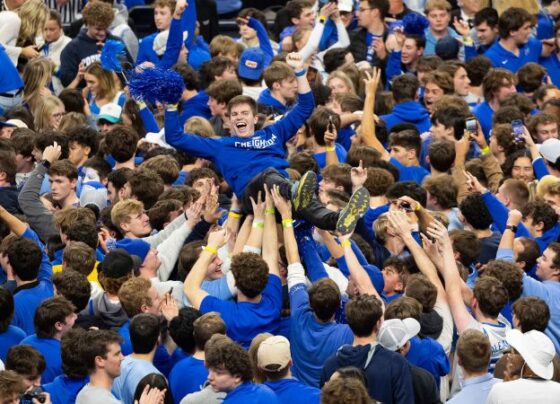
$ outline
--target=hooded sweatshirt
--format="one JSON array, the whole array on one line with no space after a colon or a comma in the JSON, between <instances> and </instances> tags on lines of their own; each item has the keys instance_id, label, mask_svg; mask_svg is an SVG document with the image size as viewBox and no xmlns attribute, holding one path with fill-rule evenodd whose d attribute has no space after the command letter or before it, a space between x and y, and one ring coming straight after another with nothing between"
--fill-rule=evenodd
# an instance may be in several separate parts
<instances>
[{"instance_id":1,"label":"hooded sweatshirt","mask_svg":"<svg viewBox=\"0 0 560 404\"><path fill-rule=\"evenodd\" d=\"M136 60L138 54L139 42L137 37L128 24L128 9L122 4L116 4L113 8L115 14L115 18L109 28L111 34L121 39L125 44L128 51L132 57L133 60Z\"/></svg>"},{"instance_id":2,"label":"hooded sweatshirt","mask_svg":"<svg viewBox=\"0 0 560 404\"><path fill-rule=\"evenodd\" d=\"M407 101L395 105L391 114L381 116L381 119L385 122L387 130L390 131L393 126L402 123L410 123L416 126L420 133L423 133L429 131L431 124L429 113L418 101Z\"/></svg>"},{"instance_id":3,"label":"hooded sweatshirt","mask_svg":"<svg viewBox=\"0 0 560 404\"><path fill-rule=\"evenodd\" d=\"M92 316L99 316L108 329L118 331L121 326L128 321L128 317L121 305L120 302L111 301L106 293L98 295L91 299L83 313Z\"/></svg>"},{"instance_id":4,"label":"hooded sweatshirt","mask_svg":"<svg viewBox=\"0 0 560 404\"><path fill-rule=\"evenodd\" d=\"M287 112L288 107L272 96L270 89L266 88L260 95L257 101L259 105L269 106L273 108L275 114L281 115Z\"/></svg>"},{"instance_id":5,"label":"hooded sweatshirt","mask_svg":"<svg viewBox=\"0 0 560 404\"><path fill-rule=\"evenodd\" d=\"M414 403L414 396L411 373L409 365L405 358L395 352L390 351L377 344L373 346L369 344L356 346L344 345L332 356L325 363L321 379L321 385L328 381L336 370L343 367L352 366L363 369L368 382L368 391L370 396L378 402L389 403L410 404Z\"/></svg>"}]
</instances>

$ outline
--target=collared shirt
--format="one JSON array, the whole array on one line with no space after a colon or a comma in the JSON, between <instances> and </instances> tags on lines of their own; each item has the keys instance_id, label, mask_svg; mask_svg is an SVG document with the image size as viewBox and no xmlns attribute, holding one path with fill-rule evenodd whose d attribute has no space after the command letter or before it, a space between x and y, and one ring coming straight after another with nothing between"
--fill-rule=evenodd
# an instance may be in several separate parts
<instances>
[{"instance_id":1,"label":"collared shirt","mask_svg":"<svg viewBox=\"0 0 560 404\"><path fill-rule=\"evenodd\" d=\"M488 395L493 385L501 382L501 380L494 378L491 374L487 373L488 374L467 379L462 382L462 390L448 401L448 404L462 404L485 403Z\"/></svg>"},{"instance_id":2,"label":"collared shirt","mask_svg":"<svg viewBox=\"0 0 560 404\"><path fill-rule=\"evenodd\" d=\"M538 63L542 50L542 43L538 40L530 37L528 42L522 46L518 48L518 53L517 55L506 49L497 41L483 54L491 60L493 67L498 68L504 68L515 73L524 65L529 62L533 62Z\"/></svg>"}]
</instances>

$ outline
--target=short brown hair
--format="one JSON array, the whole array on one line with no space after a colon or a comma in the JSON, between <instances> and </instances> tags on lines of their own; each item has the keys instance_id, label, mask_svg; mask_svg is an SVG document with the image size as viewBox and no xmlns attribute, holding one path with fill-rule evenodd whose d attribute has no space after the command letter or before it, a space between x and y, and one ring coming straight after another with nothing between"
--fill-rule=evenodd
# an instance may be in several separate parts
<instances>
[{"instance_id":1,"label":"short brown hair","mask_svg":"<svg viewBox=\"0 0 560 404\"><path fill-rule=\"evenodd\" d=\"M149 209L157 202L159 195L164 191L164 183L161 177L155 172L151 170L141 168L135 170L134 174L129 178L129 182L132 196L143 203L145 209Z\"/></svg>"},{"instance_id":2,"label":"short brown hair","mask_svg":"<svg viewBox=\"0 0 560 404\"><path fill-rule=\"evenodd\" d=\"M4 399L10 398L14 396L18 396L26 391L26 387L20 375L13 371L9 370L0 371L0 396Z\"/></svg>"},{"instance_id":3,"label":"short brown hair","mask_svg":"<svg viewBox=\"0 0 560 404\"><path fill-rule=\"evenodd\" d=\"M513 204L520 208L526 205L529 201L530 193L528 188L524 181L510 178L505 180L502 184L503 188L502 192L513 202Z\"/></svg>"},{"instance_id":4,"label":"short brown hair","mask_svg":"<svg viewBox=\"0 0 560 404\"><path fill-rule=\"evenodd\" d=\"M53 163L52 164L49 169L48 172L49 177L58 176L63 176L71 180L78 180L78 171L76 167L68 160L60 160Z\"/></svg>"},{"instance_id":5,"label":"short brown hair","mask_svg":"<svg viewBox=\"0 0 560 404\"><path fill-rule=\"evenodd\" d=\"M114 13L111 5L107 3L101 2L88 2L85 6L82 11L83 20L85 25L92 26L101 27L106 29L112 24L114 17Z\"/></svg>"},{"instance_id":6,"label":"short brown hair","mask_svg":"<svg viewBox=\"0 0 560 404\"><path fill-rule=\"evenodd\" d=\"M219 103L223 103L227 105L229 102L231 100L237 96L242 95L243 92L241 84L236 80L220 80L212 83L205 91L208 96L215 99Z\"/></svg>"},{"instance_id":7,"label":"short brown hair","mask_svg":"<svg viewBox=\"0 0 560 404\"><path fill-rule=\"evenodd\" d=\"M537 63L529 62L524 65L517 71L516 76L517 74L518 83L522 88L524 92L528 93L532 93L536 90L541 86L543 82L543 78L547 75L546 69Z\"/></svg>"},{"instance_id":8,"label":"short brown hair","mask_svg":"<svg viewBox=\"0 0 560 404\"><path fill-rule=\"evenodd\" d=\"M422 185L437 201L438 205L443 209L450 209L457 206L457 201L458 187L452 175L442 174L440 175L431 175L426 177Z\"/></svg>"},{"instance_id":9,"label":"short brown hair","mask_svg":"<svg viewBox=\"0 0 560 404\"><path fill-rule=\"evenodd\" d=\"M489 70L487 74L484 76L482 84L484 97L486 101L491 101L494 96L502 87L509 86L516 83L515 77L511 71L501 68L494 68Z\"/></svg>"},{"instance_id":10,"label":"short brown hair","mask_svg":"<svg viewBox=\"0 0 560 404\"><path fill-rule=\"evenodd\" d=\"M339 289L335 282L328 278L324 278L317 281L310 287L308 293L310 306L316 316L320 320L325 322L331 320L340 304L340 300L341 298Z\"/></svg>"},{"instance_id":11,"label":"short brown hair","mask_svg":"<svg viewBox=\"0 0 560 404\"><path fill-rule=\"evenodd\" d=\"M151 170L158 174L161 179L162 179L164 184L171 186L177 179L179 175L180 168L178 163L176 159L169 155L158 155L147 160L143 162L140 166L141 169L146 169Z\"/></svg>"},{"instance_id":12,"label":"short brown hair","mask_svg":"<svg viewBox=\"0 0 560 404\"><path fill-rule=\"evenodd\" d=\"M133 129L122 125L116 125L105 135L105 145L107 150L116 161L120 163L124 163L133 158L136 152L139 139L137 132Z\"/></svg>"},{"instance_id":13,"label":"short brown hair","mask_svg":"<svg viewBox=\"0 0 560 404\"><path fill-rule=\"evenodd\" d=\"M452 241L454 251L459 253L459 261L468 268L471 264L475 263L480 253L481 245L480 241L472 231L464 230L454 230L449 233L449 235Z\"/></svg>"},{"instance_id":14,"label":"short brown hair","mask_svg":"<svg viewBox=\"0 0 560 404\"><path fill-rule=\"evenodd\" d=\"M171 212L178 211L182 209L183 205L181 201L174 199L167 199L163 200L160 200L154 204L154 206L147 212L152 228L158 230L163 230L165 223L169 221Z\"/></svg>"},{"instance_id":15,"label":"short brown hair","mask_svg":"<svg viewBox=\"0 0 560 404\"><path fill-rule=\"evenodd\" d=\"M61 296L59 297L54 297L43 301L38 307L34 316L34 326L37 337L42 338L51 338L55 335L56 331L55 325L57 322L61 322L65 323L65 319L76 311L76 307L68 300Z\"/></svg>"},{"instance_id":16,"label":"short brown hair","mask_svg":"<svg viewBox=\"0 0 560 404\"><path fill-rule=\"evenodd\" d=\"M321 404L368 404L372 402L362 381L356 378L336 378L328 381L323 387L321 391Z\"/></svg>"},{"instance_id":17,"label":"short brown hair","mask_svg":"<svg viewBox=\"0 0 560 404\"><path fill-rule=\"evenodd\" d=\"M342 112L354 112L363 109L363 102L361 98L357 95L352 93L339 93L334 95L334 99L339 103Z\"/></svg>"},{"instance_id":18,"label":"short brown hair","mask_svg":"<svg viewBox=\"0 0 560 404\"><path fill-rule=\"evenodd\" d=\"M56 289L58 295L62 296L69 300L76 308L76 312L80 312L86 308L90 298L91 292L91 285L86 276L83 274L74 270L65 269L64 271L56 273L52 276L52 281Z\"/></svg>"},{"instance_id":19,"label":"short brown hair","mask_svg":"<svg viewBox=\"0 0 560 404\"><path fill-rule=\"evenodd\" d=\"M115 227L119 229L122 233L121 224L123 223L127 223L130 221L130 217L135 214L142 214L144 211L144 206L142 202L135 200L131 199L128 199L117 202L111 209L111 220Z\"/></svg>"},{"instance_id":20,"label":"short brown hair","mask_svg":"<svg viewBox=\"0 0 560 404\"><path fill-rule=\"evenodd\" d=\"M244 104L249 105L252 111L253 115L257 115L257 103L252 97L244 95L238 95L229 101L227 105L227 110L228 114L232 114L231 113L232 108L238 105Z\"/></svg>"},{"instance_id":21,"label":"short brown hair","mask_svg":"<svg viewBox=\"0 0 560 404\"><path fill-rule=\"evenodd\" d=\"M243 252L233 256L231 263L231 271L233 274L237 288L246 296L250 298L254 298L261 294L268 282L269 274L268 264L262 259L262 257L254 253Z\"/></svg>"},{"instance_id":22,"label":"short brown hair","mask_svg":"<svg viewBox=\"0 0 560 404\"><path fill-rule=\"evenodd\" d=\"M452 7L450 3L446 0L428 0L425 4L425 13L426 15L430 12L434 10L444 10L450 12Z\"/></svg>"},{"instance_id":23,"label":"short brown hair","mask_svg":"<svg viewBox=\"0 0 560 404\"><path fill-rule=\"evenodd\" d=\"M209 44L211 57L232 55L238 58L241 53L237 43L230 37L225 35L216 35Z\"/></svg>"},{"instance_id":24,"label":"short brown hair","mask_svg":"<svg viewBox=\"0 0 560 404\"><path fill-rule=\"evenodd\" d=\"M35 379L41 375L46 368L46 364L44 356L36 349L30 345L17 345L10 348L7 353L5 364L6 370L10 370L14 371L19 375L31 379Z\"/></svg>"},{"instance_id":25,"label":"short brown hair","mask_svg":"<svg viewBox=\"0 0 560 404\"><path fill-rule=\"evenodd\" d=\"M83 242L79 241L69 241L63 251L63 262L65 266L65 270L74 270L87 276L93 271L96 263L96 255L94 249Z\"/></svg>"},{"instance_id":26,"label":"short brown hair","mask_svg":"<svg viewBox=\"0 0 560 404\"><path fill-rule=\"evenodd\" d=\"M141 307L144 305L151 306L153 303L148 293L152 286L150 281L144 278L134 277L135 278L128 279L121 287L118 292L118 296L122 307L130 319L131 318L142 312Z\"/></svg>"},{"instance_id":27,"label":"short brown hair","mask_svg":"<svg viewBox=\"0 0 560 404\"><path fill-rule=\"evenodd\" d=\"M210 340L213 335L218 334L226 335L226 324L218 312L209 312L196 319L193 324L193 335L196 346L198 350L204 350L206 342Z\"/></svg>"},{"instance_id":28,"label":"short brown hair","mask_svg":"<svg viewBox=\"0 0 560 404\"><path fill-rule=\"evenodd\" d=\"M422 308L422 304L417 300L411 297L403 296L389 303L386 307L384 315L385 320L394 319L399 319L403 320L406 318L413 318L420 322L421 320Z\"/></svg>"},{"instance_id":29,"label":"short brown hair","mask_svg":"<svg viewBox=\"0 0 560 404\"><path fill-rule=\"evenodd\" d=\"M15 183L15 178L17 171L16 155L13 151L9 150L0 150L0 172L4 172L6 174L6 178L7 182L11 183Z\"/></svg>"},{"instance_id":30,"label":"short brown hair","mask_svg":"<svg viewBox=\"0 0 560 404\"><path fill-rule=\"evenodd\" d=\"M431 167L440 172L446 172L450 170L454 163L456 155L455 146L454 142L448 139L438 139L431 142L428 149L429 162Z\"/></svg>"},{"instance_id":31,"label":"short brown hair","mask_svg":"<svg viewBox=\"0 0 560 404\"><path fill-rule=\"evenodd\" d=\"M61 233L66 234L69 228L73 226L76 223L81 222L85 222L93 224L97 223L96 222L95 215L91 209L85 208L81 208L68 207L56 212L54 216L55 225L60 229Z\"/></svg>"},{"instance_id":32,"label":"short brown hair","mask_svg":"<svg viewBox=\"0 0 560 404\"><path fill-rule=\"evenodd\" d=\"M377 324L383 315L383 311L382 304L377 297L370 295L358 295L348 302L345 307L345 313L347 321L354 335L361 337L366 337L372 334L375 330L376 332Z\"/></svg>"},{"instance_id":33,"label":"short brown hair","mask_svg":"<svg viewBox=\"0 0 560 404\"><path fill-rule=\"evenodd\" d=\"M424 313L431 311L434 307L437 297L437 288L424 274L413 274L408 277L405 291L406 295L420 302Z\"/></svg>"},{"instance_id":34,"label":"short brown hair","mask_svg":"<svg viewBox=\"0 0 560 404\"><path fill-rule=\"evenodd\" d=\"M541 112L532 116L531 116L529 120L527 125L530 132L533 136L534 139L536 139L538 125L545 125L553 123L557 125L559 124L558 116L545 112Z\"/></svg>"},{"instance_id":35,"label":"short brown hair","mask_svg":"<svg viewBox=\"0 0 560 404\"><path fill-rule=\"evenodd\" d=\"M550 310L548 305L545 301L538 297L532 296L523 297L514 302L512 308L512 312L518 321L521 332L525 333L531 330L536 330L544 332L548 325L550 318Z\"/></svg>"},{"instance_id":36,"label":"short brown hair","mask_svg":"<svg viewBox=\"0 0 560 404\"><path fill-rule=\"evenodd\" d=\"M424 75L423 80L425 86L429 83L433 83L443 90L444 94L454 94L454 83L453 78L446 72L439 70L428 72Z\"/></svg>"},{"instance_id":37,"label":"short brown hair","mask_svg":"<svg viewBox=\"0 0 560 404\"><path fill-rule=\"evenodd\" d=\"M498 279L490 276L485 276L477 279L474 286L473 291L474 296L477 300L480 309L483 314L492 318L497 318L500 312L507 303L508 301L508 294L506 289Z\"/></svg>"},{"instance_id":38,"label":"short brown hair","mask_svg":"<svg viewBox=\"0 0 560 404\"><path fill-rule=\"evenodd\" d=\"M243 382L248 382L252 380L253 376L249 354L239 345L224 335L218 334L214 334L205 345L205 364L208 369L222 369L228 371L231 375L240 377Z\"/></svg>"},{"instance_id":39,"label":"short brown hair","mask_svg":"<svg viewBox=\"0 0 560 404\"><path fill-rule=\"evenodd\" d=\"M204 137L209 138L216 136L215 131L211 123L206 119L202 117L198 116L193 116L186 121L184 127L184 132L197 135Z\"/></svg>"},{"instance_id":40,"label":"short brown hair","mask_svg":"<svg viewBox=\"0 0 560 404\"><path fill-rule=\"evenodd\" d=\"M467 371L471 373L477 373L486 371L489 365L492 352L490 341L485 334L478 330L468 329L463 332L460 336L457 345L457 352L459 365Z\"/></svg>"},{"instance_id":41,"label":"short brown hair","mask_svg":"<svg viewBox=\"0 0 560 404\"><path fill-rule=\"evenodd\" d=\"M352 187L350 172L351 172L351 167L347 164L332 164L327 166L321 171L321 175L323 178L334 182L336 186L342 186L347 193L351 193Z\"/></svg>"},{"instance_id":42,"label":"short brown hair","mask_svg":"<svg viewBox=\"0 0 560 404\"><path fill-rule=\"evenodd\" d=\"M523 272L514 263L502 260L493 260L488 262L482 275L483 276L491 276L499 280L507 290L509 301L514 302L521 296L523 289Z\"/></svg>"},{"instance_id":43,"label":"short brown hair","mask_svg":"<svg viewBox=\"0 0 560 404\"><path fill-rule=\"evenodd\" d=\"M277 61L272 63L265 69L263 74L263 78L267 87L271 89L274 83L289 79L295 78L295 74L289 65L284 62Z\"/></svg>"},{"instance_id":44,"label":"short brown hair","mask_svg":"<svg viewBox=\"0 0 560 404\"><path fill-rule=\"evenodd\" d=\"M154 8L161 8L168 7L172 13L174 12L176 5L176 1L174 0L156 0L154 3Z\"/></svg>"}]
</instances>

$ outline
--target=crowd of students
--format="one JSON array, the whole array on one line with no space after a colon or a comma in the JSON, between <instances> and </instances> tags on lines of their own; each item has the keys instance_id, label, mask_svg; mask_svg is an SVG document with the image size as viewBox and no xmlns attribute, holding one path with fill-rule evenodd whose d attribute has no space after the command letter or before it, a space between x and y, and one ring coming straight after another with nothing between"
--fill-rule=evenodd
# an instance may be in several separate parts
<instances>
[{"instance_id":1,"label":"crowd of students","mask_svg":"<svg viewBox=\"0 0 560 404\"><path fill-rule=\"evenodd\" d=\"M262 11L228 0L216 0L220 16L237 18L239 37L205 37L202 2L158 0L153 4L156 33L138 39L127 10L143 1L90 0L84 6L81 1L3 0L0 10L0 393L1 403L108 404L273 403L560 403L560 39L560 0L497 1L397 0L330 1L292 0L277 12L273 28ZM150 80L151 98L129 89L129 77L151 70L177 72L183 87L178 104L158 96L158 89L173 85ZM123 42L117 69L109 67L103 52L116 42ZM80 31L73 39L63 34L64 23Z\"/></svg>"}]
</instances>

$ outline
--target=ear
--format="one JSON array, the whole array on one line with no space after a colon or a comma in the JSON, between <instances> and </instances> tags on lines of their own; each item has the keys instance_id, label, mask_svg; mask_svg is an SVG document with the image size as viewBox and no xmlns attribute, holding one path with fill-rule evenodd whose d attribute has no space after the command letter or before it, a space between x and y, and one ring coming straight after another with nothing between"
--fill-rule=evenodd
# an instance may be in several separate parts
<instances>
[{"instance_id":1,"label":"ear","mask_svg":"<svg viewBox=\"0 0 560 404\"><path fill-rule=\"evenodd\" d=\"M534 228L538 231L543 232L544 226L544 222L542 221L539 222L534 225Z\"/></svg>"},{"instance_id":2,"label":"ear","mask_svg":"<svg viewBox=\"0 0 560 404\"><path fill-rule=\"evenodd\" d=\"M151 308L146 305L147 304L142 304L141 308L140 309L141 312L144 313L148 313L150 309Z\"/></svg>"},{"instance_id":3,"label":"ear","mask_svg":"<svg viewBox=\"0 0 560 404\"><path fill-rule=\"evenodd\" d=\"M290 21L292 24L293 25L298 25L300 21L300 19L296 17L294 17L290 19Z\"/></svg>"},{"instance_id":4,"label":"ear","mask_svg":"<svg viewBox=\"0 0 560 404\"><path fill-rule=\"evenodd\" d=\"M7 175L4 171L0 171L0 180L5 181L7 180Z\"/></svg>"},{"instance_id":5,"label":"ear","mask_svg":"<svg viewBox=\"0 0 560 404\"><path fill-rule=\"evenodd\" d=\"M126 222L122 222L120 225L120 229L125 233L129 231L130 229L130 223Z\"/></svg>"},{"instance_id":6,"label":"ear","mask_svg":"<svg viewBox=\"0 0 560 404\"><path fill-rule=\"evenodd\" d=\"M278 90L280 87L280 83L281 82L277 81L273 83L272 86L271 90Z\"/></svg>"},{"instance_id":7,"label":"ear","mask_svg":"<svg viewBox=\"0 0 560 404\"><path fill-rule=\"evenodd\" d=\"M63 323L59 321L57 321L54 325L55 330L58 332L62 331L63 325Z\"/></svg>"},{"instance_id":8,"label":"ear","mask_svg":"<svg viewBox=\"0 0 560 404\"><path fill-rule=\"evenodd\" d=\"M84 149L86 155L90 156L91 151L91 147L87 146L85 146Z\"/></svg>"},{"instance_id":9,"label":"ear","mask_svg":"<svg viewBox=\"0 0 560 404\"><path fill-rule=\"evenodd\" d=\"M94 360L95 364L96 367L103 368L105 363L105 359L104 358L100 356L96 356Z\"/></svg>"},{"instance_id":10,"label":"ear","mask_svg":"<svg viewBox=\"0 0 560 404\"><path fill-rule=\"evenodd\" d=\"M409 160L413 160L417 158L416 153L417 152L413 149L409 149L408 151L407 149L407 157Z\"/></svg>"},{"instance_id":11,"label":"ear","mask_svg":"<svg viewBox=\"0 0 560 404\"><path fill-rule=\"evenodd\" d=\"M74 189L75 190L77 186L77 181L78 181L77 179L73 179L71 182L71 186L73 190Z\"/></svg>"}]
</instances>

